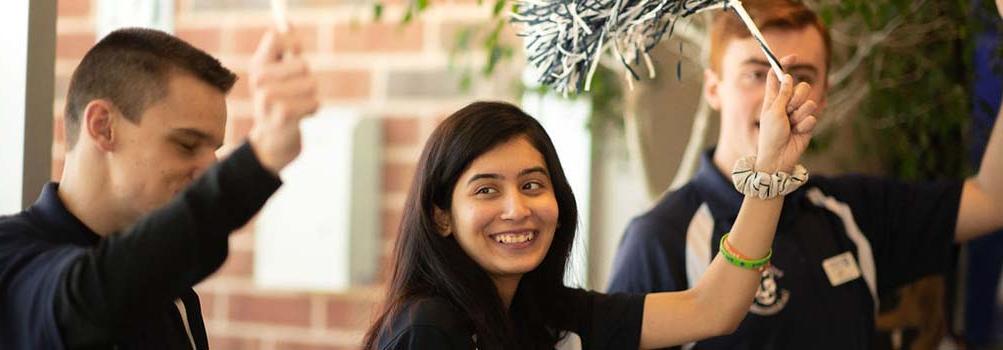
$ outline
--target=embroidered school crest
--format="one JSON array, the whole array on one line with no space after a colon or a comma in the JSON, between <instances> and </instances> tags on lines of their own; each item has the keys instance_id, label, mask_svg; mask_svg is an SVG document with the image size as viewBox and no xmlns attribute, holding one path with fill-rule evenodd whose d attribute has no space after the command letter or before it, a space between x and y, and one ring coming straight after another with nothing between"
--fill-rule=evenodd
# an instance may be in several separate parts
<instances>
[{"instance_id":1,"label":"embroidered school crest","mask_svg":"<svg viewBox=\"0 0 1003 350\"><path fill-rule=\"evenodd\" d=\"M751 313L763 316L775 315L784 308L788 301L790 296L788 290L780 288L777 283L778 279L783 277L783 271L772 265L762 271L761 281L753 303L750 308Z\"/></svg>"}]
</instances>

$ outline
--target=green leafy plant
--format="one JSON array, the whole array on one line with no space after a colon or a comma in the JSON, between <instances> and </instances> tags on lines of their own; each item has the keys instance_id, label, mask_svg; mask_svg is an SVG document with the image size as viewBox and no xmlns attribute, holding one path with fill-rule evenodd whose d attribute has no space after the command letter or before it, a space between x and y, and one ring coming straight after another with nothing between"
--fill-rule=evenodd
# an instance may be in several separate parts
<instances>
[{"instance_id":1,"label":"green leafy plant","mask_svg":"<svg viewBox=\"0 0 1003 350\"><path fill-rule=\"evenodd\" d=\"M460 56L468 55L475 50L482 50L485 54L485 60L478 69L481 77L488 77L493 74L500 63L513 57L515 50L510 43L504 41L501 37L504 28L508 21L505 11L508 7L509 0L493 0L492 5L491 17L490 22L464 26L456 33L449 52L450 67L461 73L460 85L464 89L469 88L474 77L472 65L467 63L459 64ZM411 23L430 7L430 0L409 0L400 21L401 26L405 26ZM385 6L382 1L374 1L372 5L373 21L382 21L384 14ZM484 0L478 0L477 5L485 5Z\"/></svg>"},{"instance_id":2,"label":"green leafy plant","mask_svg":"<svg viewBox=\"0 0 1003 350\"><path fill-rule=\"evenodd\" d=\"M840 0L818 2L818 12L831 29L834 45L834 59L838 64L831 74L833 99L828 109L836 111L836 118L852 114L853 127L857 135L857 152L861 155L875 155L890 176L910 180L944 177L959 178L967 174L966 133L971 114L969 101L972 72L970 65L973 47L970 38L974 26L967 16L973 9L970 0L907 1Z\"/></svg>"}]
</instances>

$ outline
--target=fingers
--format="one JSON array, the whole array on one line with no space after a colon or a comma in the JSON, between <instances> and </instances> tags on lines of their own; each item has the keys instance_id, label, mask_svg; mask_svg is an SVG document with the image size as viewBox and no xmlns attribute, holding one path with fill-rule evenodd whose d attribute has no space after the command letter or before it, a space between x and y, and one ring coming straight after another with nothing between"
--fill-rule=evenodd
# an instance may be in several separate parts
<instances>
[{"instance_id":1,"label":"fingers","mask_svg":"<svg viewBox=\"0 0 1003 350\"><path fill-rule=\"evenodd\" d=\"M273 30L268 30L263 36L256 49L252 57L252 62L258 62L260 63L277 61L281 56L283 49L282 45L278 41L278 34Z\"/></svg>"},{"instance_id":2,"label":"fingers","mask_svg":"<svg viewBox=\"0 0 1003 350\"><path fill-rule=\"evenodd\" d=\"M800 106L790 114L790 122L793 126L801 122L806 118L813 115L816 110L818 105L813 101L809 100Z\"/></svg>"},{"instance_id":3,"label":"fingers","mask_svg":"<svg viewBox=\"0 0 1003 350\"><path fill-rule=\"evenodd\" d=\"M293 126L298 125L299 121L308 118L313 115L319 107L318 100L310 98L301 97L297 98L278 100L266 106L267 110L263 113L269 113L270 123L276 123L282 125L289 124Z\"/></svg>"},{"instance_id":4,"label":"fingers","mask_svg":"<svg viewBox=\"0 0 1003 350\"><path fill-rule=\"evenodd\" d=\"M316 82L310 75L303 78L273 84L255 90L255 100L267 106L281 102L304 100L316 100Z\"/></svg>"},{"instance_id":5,"label":"fingers","mask_svg":"<svg viewBox=\"0 0 1003 350\"><path fill-rule=\"evenodd\" d=\"M254 93L254 102L255 112L259 117L300 118L307 116L317 109L316 88L317 84L309 69L307 62L297 54L299 47L293 30L278 34L274 29L266 32L261 41L249 68L249 83Z\"/></svg>"},{"instance_id":6,"label":"fingers","mask_svg":"<svg viewBox=\"0 0 1003 350\"><path fill-rule=\"evenodd\" d=\"M798 62L798 57L795 55L788 55L783 57L779 59L780 64L784 67L787 67L792 65Z\"/></svg>"},{"instance_id":7,"label":"fingers","mask_svg":"<svg viewBox=\"0 0 1003 350\"><path fill-rule=\"evenodd\" d=\"M250 79L249 83L251 87L258 87L271 84L280 83L286 81L300 78L305 76L309 76L309 70L308 65L304 60L297 58L292 58L279 62L275 62L268 64L261 63L254 65L250 73Z\"/></svg>"},{"instance_id":8,"label":"fingers","mask_svg":"<svg viewBox=\"0 0 1003 350\"><path fill-rule=\"evenodd\" d=\"M285 80L271 80L255 86L254 93L255 110L259 116L275 116L277 112L280 118L293 117L306 117L311 114L317 109L318 103L316 96L317 83L315 79L308 74L292 75Z\"/></svg>"},{"instance_id":9,"label":"fingers","mask_svg":"<svg viewBox=\"0 0 1003 350\"><path fill-rule=\"evenodd\" d=\"M811 92L811 86L805 82L801 82L796 85L793 96L787 105L786 110L788 114L790 114L797 110L799 107L803 105L808 98Z\"/></svg>"},{"instance_id":10,"label":"fingers","mask_svg":"<svg viewBox=\"0 0 1003 350\"><path fill-rule=\"evenodd\" d=\"M280 34L283 37L285 45L287 51L295 55L300 55L302 52L302 43L294 25L290 22L286 22L287 31Z\"/></svg>"},{"instance_id":11,"label":"fingers","mask_svg":"<svg viewBox=\"0 0 1003 350\"><path fill-rule=\"evenodd\" d=\"M779 62L782 67L789 67L797 62L797 56L795 55L788 55L779 59ZM780 79L781 84L782 82L782 76L776 78ZM776 74L768 74L771 75L776 76ZM786 75L788 74L783 74Z\"/></svg>"},{"instance_id":12,"label":"fingers","mask_svg":"<svg viewBox=\"0 0 1003 350\"><path fill-rule=\"evenodd\" d=\"M305 76L295 79L290 79L272 84L267 88L262 90L269 92L272 97L277 99L307 97L315 97L317 85L315 80L312 76L304 75Z\"/></svg>"},{"instance_id":13,"label":"fingers","mask_svg":"<svg viewBox=\"0 0 1003 350\"><path fill-rule=\"evenodd\" d=\"M794 125L794 129L796 133L802 134L809 133L813 132L814 129L817 124L817 120L815 116L809 115L802 120L798 123Z\"/></svg>"},{"instance_id":14,"label":"fingers","mask_svg":"<svg viewBox=\"0 0 1003 350\"><path fill-rule=\"evenodd\" d=\"M258 45L252 57L252 62L275 62L280 61L287 52L297 56L301 51L301 46L295 33L291 26L289 31L280 34L276 29L269 29L264 35Z\"/></svg>"},{"instance_id":15,"label":"fingers","mask_svg":"<svg viewBox=\"0 0 1003 350\"><path fill-rule=\"evenodd\" d=\"M276 174L299 155L301 148L300 121L312 115L318 109L317 84L309 69L308 64L299 54L300 48L295 33L291 30L280 33L272 29L265 33L248 67L248 72L253 99L255 123L248 137L251 144L264 167Z\"/></svg>"}]
</instances>

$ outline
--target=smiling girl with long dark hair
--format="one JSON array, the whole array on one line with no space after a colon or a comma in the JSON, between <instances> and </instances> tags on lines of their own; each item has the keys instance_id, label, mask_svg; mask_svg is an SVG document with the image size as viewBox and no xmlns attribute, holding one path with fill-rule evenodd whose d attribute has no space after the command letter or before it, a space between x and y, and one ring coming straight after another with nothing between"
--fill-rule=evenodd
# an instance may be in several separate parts
<instances>
[{"instance_id":1,"label":"smiling girl with long dark hair","mask_svg":"<svg viewBox=\"0 0 1003 350\"><path fill-rule=\"evenodd\" d=\"M671 346L730 332L740 322L753 299L760 276L754 269L766 263L782 202L782 194L771 199L746 198L732 235L722 242L730 255L716 257L700 282L687 291L636 295L609 295L565 287L563 281L577 226L576 203L551 140L541 125L514 105L479 101L459 110L437 127L423 150L404 211L394 253L394 264L384 307L365 337L365 349L630 349ZM805 100L804 86L794 88L788 75L781 84L771 77L761 119L761 140L755 165L757 171L791 170L806 147L814 122L812 102Z\"/></svg>"}]
</instances>

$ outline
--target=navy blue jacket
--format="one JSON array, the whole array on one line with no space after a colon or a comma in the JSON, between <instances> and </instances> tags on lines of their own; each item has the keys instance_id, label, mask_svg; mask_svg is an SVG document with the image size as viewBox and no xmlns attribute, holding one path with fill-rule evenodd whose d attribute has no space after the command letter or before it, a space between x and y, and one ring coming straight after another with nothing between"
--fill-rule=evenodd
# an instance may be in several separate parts
<instances>
[{"instance_id":1,"label":"navy blue jacket","mask_svg":"<svg viewBox=\"0 0 1003 350\"><path fill-rule=\"evenodd\" d=\"M953 267L953 241L961 190L960 181L905 184L878 178L859 176L831 178L812 176L804 186L786 197L773 246L772 266L763 272L761 285L749 313L734 333L687 345L700 349L869 349L874 333L874 322L881 296L923 276L942 272ZM692 181L668 195L647 212L631 221L616 254L609 291L640 293L686 290L700 278L717 252L720 237L732 229L743 198L713 164L711 150L703 155L701 168ZM851 253L861 277L832 285L822 262L847 252Z\"/></svg>"},{"instance_id":2,"label":"navy blue jacket","mask_svg":"<svg viewBox=\"0 0 1003 350\"><path fill-rule=\"evenodd\" d=\"M58 183L48 184L35 204L20 213L0 218L0 350L84 348L153 349L206 349L208 345L198 299L192 287L215 271L227 257L229 233L243 225L261 208L267 199L280 185L279 179L263 168L247 143L212 168L163 207L145 216L125 231L101 238L66 209L58 195Z\"/></svg>"}]
</instances>

